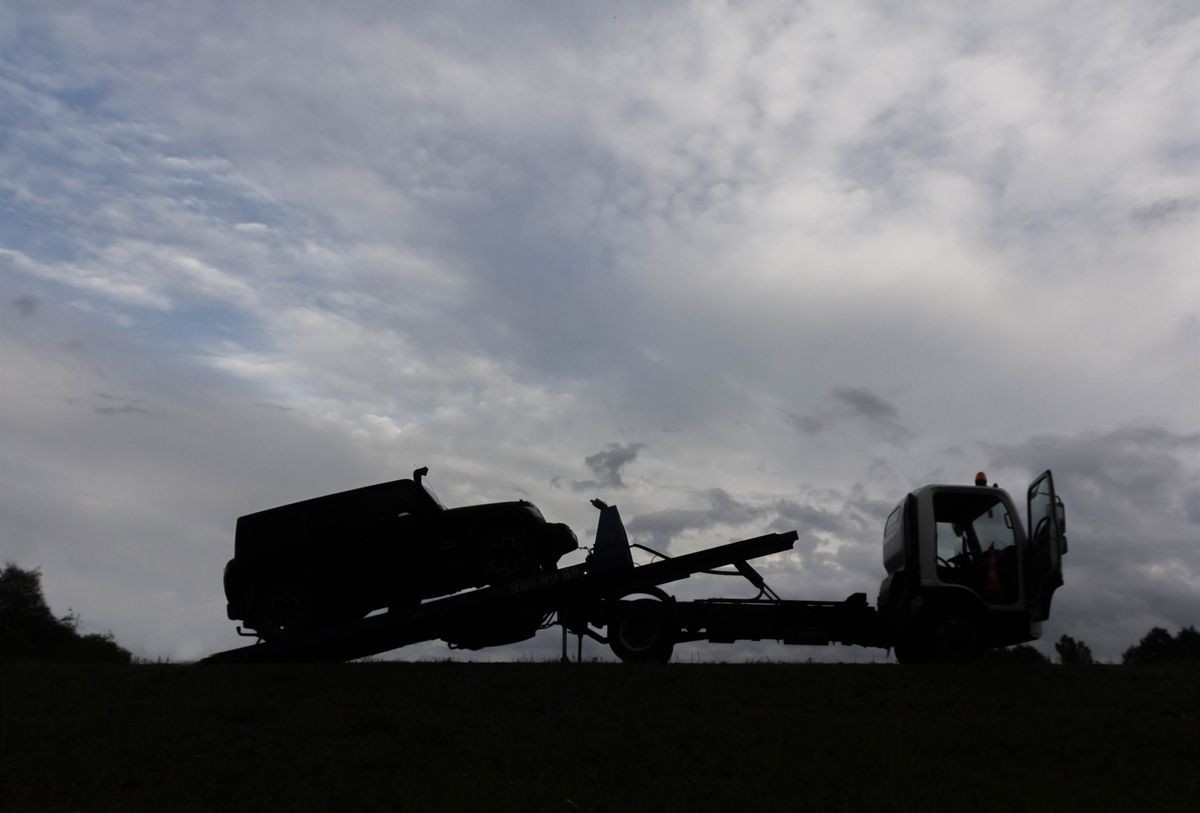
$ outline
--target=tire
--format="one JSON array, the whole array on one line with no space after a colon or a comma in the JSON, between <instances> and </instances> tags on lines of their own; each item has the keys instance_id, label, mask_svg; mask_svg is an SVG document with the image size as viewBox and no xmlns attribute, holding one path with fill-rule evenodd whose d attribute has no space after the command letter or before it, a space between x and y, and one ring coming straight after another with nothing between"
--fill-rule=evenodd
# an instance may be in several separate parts
<instances>
[{"instance_id":1,"label":"tire","mask_svg":"<svg viewBox=\"0 0 1200 813\"><path fill-rule=\"evenodd\" d=\"M908 638L896 642L893 647L894 654L898 662L905 665L927 663L930 659L927 646L912 638Z\"/></svg>"},{"instance_id":2,"label":"tire","mask_svg":"<svg viewBox=\"0 0 1200 813\"><path fill-rule=\"evenodd\" d=\"M511 535L493 540L489 545L487 551L487 570L494 579L502 580L514 577L537 566L528 554L526 541Z\"/></svg>"},{"instance_id":3,"label":"tire","mask_svg":"<svg viewBox=\"0 0 1200 813\"><path fill-rule=\"evenodd\" d=\"M981 655L983 649L978 622L969 616L958 615L948 617L938 625L935 635L935 648L938 661L946 663L966 663L974 661Z\"/></svg>"},{"instance_id":4,"label":"tire","mask_svg":"<svg viewBox=\"0 0 1200 813\"><path fill-rule=\"evenodd\" d=\"M284 590L270 593L256 605L256 622L253 626L261 637L268 640L302 629L306 626L308 611L303 600L298 592L293 590Z\"/></svg>"},{"instance_id":5,"label":"tire","mask_svg":"<svg viewBox=\"0 0 1200 813\"><path fill-rule=\"evenodd\" d=\"M636 663L665 663L670 660L675 642L676 629L669 604L658 600L646 598L616 603L613 616L608 625L608 638L611 649L623 662Z\"/></svg>"}]
</instances>

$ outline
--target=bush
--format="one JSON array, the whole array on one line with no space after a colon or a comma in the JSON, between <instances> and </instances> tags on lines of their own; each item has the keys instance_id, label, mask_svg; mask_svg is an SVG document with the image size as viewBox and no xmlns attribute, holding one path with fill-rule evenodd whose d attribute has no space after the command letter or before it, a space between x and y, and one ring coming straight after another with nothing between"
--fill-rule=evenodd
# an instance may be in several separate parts
<instances>
[{"instance_id":1,"label":"bush","mask_svg":"<svg viewBox=\"0 0 1200 813\"><path fill-rule=\"evenodd\" d=\"M0 661L45 660L88 662L130 663L130 653L116 643L111 634L94 634L80 635L78 616L70 612L60 619L53 615L43 596L40 573L37 569L25 570L8 563L0 573Z\"/></svg>"},{"instance_id":2,"label":"bush","mask_svg":"<svg viewBox=\"0 0 1200 813\"><path fill-rule=\"evenodd\" d=\"M1160 627L1155 627L1136 645L1128 649L1123 655L1122 661L1126 664L1138 664L1184 662L1200 662L1200 632L1190 626L1180 630L1176 636L1172 636L1168 631Z\"/></svg>"},{"instance_id":3,"label":"bush","mask_svg":"<svg viewBox=\"0 0 1200 813\"><path fill-rule=\"evenodd\" d=\"M1089 665L1095 662L1090 648L1084 643L1064 634L1055 645L1055 649L1058 655L1060 663L1064 665Z\"/></svg>"}]
</instances>

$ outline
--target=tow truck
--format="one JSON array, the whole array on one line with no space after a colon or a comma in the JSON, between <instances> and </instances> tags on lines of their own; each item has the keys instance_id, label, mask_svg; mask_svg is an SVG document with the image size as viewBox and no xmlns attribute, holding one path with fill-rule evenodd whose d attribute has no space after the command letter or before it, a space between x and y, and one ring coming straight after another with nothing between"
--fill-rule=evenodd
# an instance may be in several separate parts
<instances>
[{"instance_id":1,"label":"tow truck","mask_svg":"<svg viewBox=\"0 0 1200 813\"><path fill-rule=\"evenodd\" d=\"M785 600L769 587L750 561L790 550L798 537L797 531L768 534L672 557L630 541L617 507L596 499L591 502L600 512L594 545L583 563L518 573L483 586L429 599L365 617L294 628L277 627L255 644L209 655L204 662L340 661L367 657L415 643L441 639L453 648L479 649L528 639L538 630L560 625L564 660L568 660L568 635L576 636L578 661L585 636L610 647L616 656L626 662L667 662L678 643L697 641L777 640L785 644L815 646L837 643L893 650L900 663L971 661L987 649L1038 639L1055 591L1062 585L1062 557L1067 551L1065 509L1048 470L1028 486L1024 527L1012 497L979 472L973 485L937 484L920 487L901 499L887 517L883 531L884 576L874 608L860 592L841 601ZM703 573L741 575L758 591L754 597L677 600L663 586ZM655 554L654 562L634 564L635 548Z\"/></svg>"}]
</instances>

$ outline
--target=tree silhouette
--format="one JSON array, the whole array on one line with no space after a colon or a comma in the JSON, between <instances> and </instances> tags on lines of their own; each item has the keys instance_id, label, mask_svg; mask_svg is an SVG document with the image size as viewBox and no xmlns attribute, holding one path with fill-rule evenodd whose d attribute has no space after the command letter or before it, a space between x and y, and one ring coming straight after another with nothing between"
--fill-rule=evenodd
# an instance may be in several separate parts
<instances>
[{"instance_id":1,"label":"tree silhouette","mask_svg":"<svg viewBox=\"0 0 1200 813\"><path fill-rule=\"evenodd\" d=\"M59 619L54 616L45 600L42 590L40 573L37 569L25 570L9 563L0 572L0 661L39 660L128 663L131 659L130 653L116 643L110 634L78 634L79 617L71 612Z\"/></svg>"},{"instance_id":2,"label":"tree silhouette","mask_svg":"<svg viewBox=\"0 0 1200 813\"><path fill-rule=\"evenodd\" d=\"M1193 662L1200 661L1200 632L1190 626L1180 630L1176 636L1172 636L1166 629L1159 627L1154 628L1136 645L1126 650L1122 659L1124 664L1140 664L1174 662Z\"/></svg>"},{"instance_id":3,"label":"tree silhouette","mask_svg":"<svg viewBox=\"0 0 1200 813\"><path fill-rule=\"evenodd\" d=\"M1064 665L1089 665L1095 662L1091 651L1087 644L1064 634L1055 645L1055 649L1058 655L1060 663Z\"/></svg>"}]
</instances>

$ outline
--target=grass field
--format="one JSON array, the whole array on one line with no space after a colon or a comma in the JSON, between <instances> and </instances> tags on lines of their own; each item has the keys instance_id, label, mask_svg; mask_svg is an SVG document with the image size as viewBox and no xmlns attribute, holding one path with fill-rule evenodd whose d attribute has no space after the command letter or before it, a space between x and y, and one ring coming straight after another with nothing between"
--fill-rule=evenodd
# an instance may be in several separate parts
<instances>
[{"instance_id":1,"label":"grass field","mask_svg":"<svg viewBox=\"0 0 1200 813\"><path fill-rule=\"evenodd\" d=\"M994 664L952 668L879 665L681 664L643 668L614 664L367 663L320 666L209 667L168 665L97 667L28 664L2 666L2 809L7 810L221 810L230 808L340 810L762 810L774 808L821 810L1194 810L1200 797L1200 669L1097 666L1077 669Z\"/></svg>"}]
</instances>

